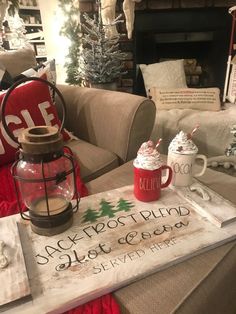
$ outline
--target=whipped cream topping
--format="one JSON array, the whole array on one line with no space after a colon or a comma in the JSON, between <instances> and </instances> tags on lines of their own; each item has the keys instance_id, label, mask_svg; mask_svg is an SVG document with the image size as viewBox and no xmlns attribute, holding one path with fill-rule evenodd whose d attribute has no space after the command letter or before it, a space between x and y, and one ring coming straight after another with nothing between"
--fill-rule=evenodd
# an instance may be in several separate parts
<instances>
[{"instance_id":1,"label":"whipped cream topping","mask_svg":"<svg viewBox=\"0 0 236 314\"><path fill-rule=\"evenodd\" d=\"M190 136L182 131L180 131L171 142L168 149L171 152L182 154L191 154L199 152L197 147L192 140Z\"/></svg>"},{"instance_id":2,"label":"whipped cream topping","mask_svg":"<svg viewBox=\"0 0 236 314\"><path fill-rule=\"evenodd\" d=\"M138 151L137 156L134 161L133 163L136 168L139 168L147 170L154 170L160 168L163 164L163 163L160 157L160 153L157 150L153 142L152 141L148 141L143 143Z\"/></svg>"}]
</instances>

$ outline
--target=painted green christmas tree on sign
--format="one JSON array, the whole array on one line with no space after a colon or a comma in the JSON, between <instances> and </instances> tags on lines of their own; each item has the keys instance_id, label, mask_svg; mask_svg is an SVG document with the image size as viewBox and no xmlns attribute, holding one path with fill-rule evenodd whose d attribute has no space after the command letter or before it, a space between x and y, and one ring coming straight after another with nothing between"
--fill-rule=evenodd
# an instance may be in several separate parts
<instances>
[{"instance_id":1,"label":"painted green christmas tree on sign","mask_svg":"<svg viewBox=\"0 0 236 314\"><path fill-rule=\"evenodd\" d=\"M132 206L133 207L135 206L132 204L133 203L122 198L120 198L117 204L117 211L122 211L129 212L127 211L131 210Z\"/></svg>"},{"instance_id":2,"label":"painted green christmas tree on sign","mask_svg":"<svg viewBox=\"0 0 236 314\"><path fill-rule=\"evenodd\" d=\"M100 213L101 218L103 216L109 216L107 217L111 218L115 216L115 211L113 210L114 206L110 204L112 203L110 202L109 202L104 199L102 199L100 203L100 209L101 215Z\"/></svg>"},{"instance_id":3,"label":"painted green christmas tree on sign","mask_svg":"<svg viewBox=\"0 0 236 314\"><path fill-rule=\"evenodd\" d=\"M83 222L95 222L100 216L98 212L96 210L92 209L89 207L86 211L84 215L83 216Z\"/></svg>"},{"instance_id":4,"label":"painted green christmas tree on sign","mask_svg":"<svg viewBox=\"0 0 236 314\"><path fill-rule=\"evenodd\" d=\"M115 217L116 213L122 211L129 212L134 206L135 205L131 202L122 198L120 198L115 207L112 203L101 198L99 211L95 210L90 207L86 210L82 218L82 222L89 222L93 223L93 222L97 221L98 218L107 216L111 218Z\"/></svg>"}]
</instances>

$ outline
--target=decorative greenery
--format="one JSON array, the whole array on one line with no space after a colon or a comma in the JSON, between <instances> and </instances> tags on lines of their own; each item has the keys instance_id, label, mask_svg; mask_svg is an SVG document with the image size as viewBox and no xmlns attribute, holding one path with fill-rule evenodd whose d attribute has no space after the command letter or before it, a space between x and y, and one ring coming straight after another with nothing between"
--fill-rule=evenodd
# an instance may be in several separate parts
<instances>
[{"instance_id":1,"label":"decorative greenery","mask_svg":"<svg viewBox=\"0 0 236 314\"><path fill-rule=\"evenodd\" d=\"M65 36L70 40L71 44L69 48L69 52L67 56L67 60L65 64L67 76L66 82L70 84L81 84L81 80L78 76L79 58L78 60L79 51L81 43L81 27L79 17L79 10L78 1L64 0L59 0L59 6L61 9L65 18L65 22L61 30L61 34Z\"/></svg>"},{"instance_id":2,"label":"decorative greenery","mask_svg":"<svg viewBox=\"0 0 236 314\"><path fill-rule=\"evenodd\" d=\"M96 15L91 19L88 14L84 13L84 23L82 24L82 28L85 32L82 40L83 46L80 52L79 56L80 60L78 72L80 78L86 82L93 83L104 83L113 82L123 74L125 73L123 70L123 61L127 55L119 50L119 41L120 37L119 35L112 37L106 36L105 29L101 17L101 10L100 1L98 1L99 8L98 11L98 15ZM114 21L113 20L113 25L120 22L118 18Z\"/></svg>"}]
</instances>

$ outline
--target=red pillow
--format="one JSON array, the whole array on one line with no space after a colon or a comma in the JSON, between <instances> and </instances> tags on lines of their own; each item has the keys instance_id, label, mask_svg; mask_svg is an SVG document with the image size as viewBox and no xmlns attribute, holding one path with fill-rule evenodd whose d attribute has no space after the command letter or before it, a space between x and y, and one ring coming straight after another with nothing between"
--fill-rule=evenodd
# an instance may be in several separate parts
<instances>
[{"instance_id":1,"label":"red pillow","mask_svg":"<svg viewBox=\"0 0 236 314\"><path fill-rule=\"evenodd\" d=\"M35 126L44 125L48 125L60 127L61 123L57 114L56 108L52 101L48 85L38 81L33 81L19 86L12 91L7 101L5 113L5 118L9 128L17 138L22 130L22 129ZM18 144L11 140L3 128L2 123L0 123L0 166L15 160L15 154L18 149ZM67 132L63 130L62 133L64 141L71 139ZM0 104L5 94L5 93L0 95Z\"/></svg>"}]
</instances>

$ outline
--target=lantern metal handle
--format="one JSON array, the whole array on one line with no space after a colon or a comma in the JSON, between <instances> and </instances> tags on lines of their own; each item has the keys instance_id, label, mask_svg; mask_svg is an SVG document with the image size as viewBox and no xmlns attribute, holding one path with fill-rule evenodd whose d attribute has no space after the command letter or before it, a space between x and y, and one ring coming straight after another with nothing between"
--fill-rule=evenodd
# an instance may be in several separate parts
<instances>
[{"instance_id":1,"label":"lantern metal handle","mask_svg":"<svg viewBox=\"0 0 236 314\"><path fill-rule=\"evenodd\" d=\"M62 111L62 116L61 125L59 129L59 132L61 132L64 126L65 119L66 113L66 106L65 101L61 93L56 86L52 83L44 79L37 77L26 77L21 79L16 82L9 88L2 101L2 102L0 110L0 122L2 119L2 123L3 127L8 135L14 142L18 143L18 141L11 131L10 131L6 122L5 115L5 111L7 102L10 95L15 88L21 84L26 82L29 81L39 81L46 84L52 88L57 94L59 97L61 101Z\"/></svg>"}]
</instances>

